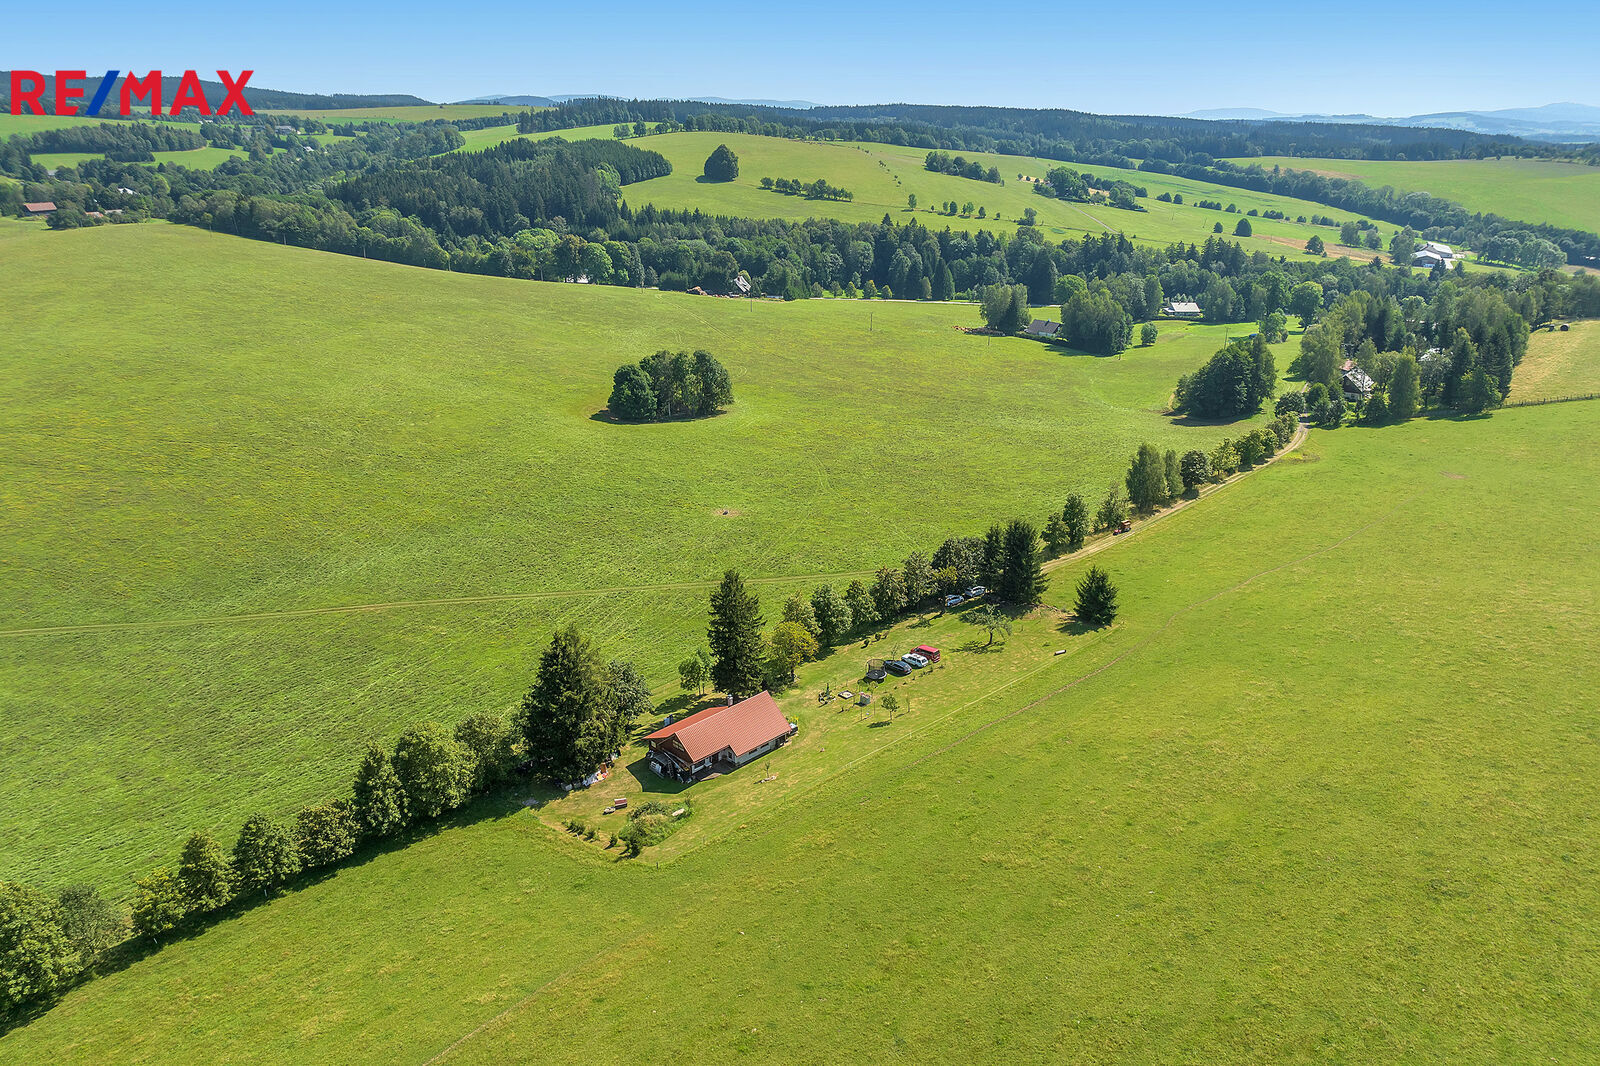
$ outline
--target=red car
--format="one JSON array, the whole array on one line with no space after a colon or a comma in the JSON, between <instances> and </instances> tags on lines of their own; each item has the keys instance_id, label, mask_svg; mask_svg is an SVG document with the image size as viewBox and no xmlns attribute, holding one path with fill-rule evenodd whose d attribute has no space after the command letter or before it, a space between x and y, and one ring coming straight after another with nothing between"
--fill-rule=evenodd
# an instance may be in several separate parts
<instances>
[{"instance_id":1,"label":"red car","mask_svg":"<svg viewBox=\"0 0 1600 1066\"><path fill-rule=\"evenodd\" d=\"M914 649L915 653L924 657L931 663L940 661L940 650L925 644Z\"/></svg>"}]
</instances>

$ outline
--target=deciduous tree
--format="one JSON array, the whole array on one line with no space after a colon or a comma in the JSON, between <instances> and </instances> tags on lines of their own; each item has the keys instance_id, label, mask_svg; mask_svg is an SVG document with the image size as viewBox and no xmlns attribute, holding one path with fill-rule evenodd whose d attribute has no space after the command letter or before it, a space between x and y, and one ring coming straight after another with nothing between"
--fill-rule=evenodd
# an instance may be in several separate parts
<instances>
[{"instance_id":1,"label":"deciduous tree","mask_svg":"<svg viewBox=\"0 0 1600 1066\"><path fill-rule=\"evenodd\" d=\"M199 831L191 834L181 851L177 876L183 898L185 910L190 913L207 913L223 907L233 898L236 875L231 858L226 850L209 832Z\"/></svg>"},{"instance_id":2,"label":"deciduous tree","mask_svg":"<svg viewBox=\"0 0 1600 1066\"><path fill-rule=\"evenodd\" d=\"M247 818L233 850L233 863L241 890L261 891L265 896L298 874L302 868L302 859L294 834L288 827L264 814L258 813Z\"/></svg>"}]
</instances>

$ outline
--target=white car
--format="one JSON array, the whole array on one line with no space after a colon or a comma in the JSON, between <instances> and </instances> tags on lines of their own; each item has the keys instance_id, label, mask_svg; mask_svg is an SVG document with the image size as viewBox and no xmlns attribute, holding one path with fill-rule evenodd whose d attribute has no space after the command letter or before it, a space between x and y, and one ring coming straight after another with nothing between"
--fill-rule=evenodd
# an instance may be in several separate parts
<instances>
[{"instance_id":1,"label":"white car","mask_svg":"<svg viewBox=\"0 0 1600 1066\"><path fill-rule=\"evenodd\" d=\"M966 598L971 599L979 598L987 594L988 590L985 586L978 585L973 587L967 591Z\"/></svg>"},{"instance_id":2,"label":"white car","mask_svg":"<svg viewBox=\"0 0 1600 1066\"><path fill-rule=\"evenodd\" d=\"M915 669L919 669L929 665L929 660L925 657L919 654L913 652L902 656L902 660L907 663Z\"/></svg>"}]
</instances>

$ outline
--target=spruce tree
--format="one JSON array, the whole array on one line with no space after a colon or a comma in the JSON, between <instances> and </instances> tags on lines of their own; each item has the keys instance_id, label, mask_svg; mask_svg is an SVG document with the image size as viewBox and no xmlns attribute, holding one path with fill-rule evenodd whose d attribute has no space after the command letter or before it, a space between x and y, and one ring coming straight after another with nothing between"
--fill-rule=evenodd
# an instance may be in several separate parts
<instances>
[{"instance_id":1,"label":"spruce tree","mask_svg":"<svg viewBox=\"0 0 1600 1066\"><path fill-rule=\"evenodd\" d=\"M1111 583L1107 574L1097 566L1091 566L1077 586L1076 616L1081 623L1096 628L1111 624L1115 619L1117 611L1117 590Z\"/></svg>"},{"instance_id":2,"label":"spruce tree","mask_svg":"<svg viewBox=\"0 0 1600 1066\"><path fill-rule=\"evenodd\" d=\"M529 760L537 774L554 781L580 780L600 767L622 739L615 699L608 681L607 667L589 640L572 625L556 633L541 658L534 685L524 697L518 714Z\"/></svg>"},{"instance_id":3,"label":"spruce tree","mask_svg":"<svg viewBox=\"0 0 1600 1066\"><path fill-rule=\"evenodd\" d=\"M1039 549L1039 539L1034 526L1025 520L1015 519L1007 525L1004 535L1004 559L1001 581L1001 597L1011 603L1028 606L1039 602L1045 586Z\"/></svg>"},{"instance_id":4,"label":"spruce tree","mask_svg":"<svg viewBox=\"0 0 1600 1066\"><path fill-rule=\"evenodd\" d=\"M1004 529L998 524L993 524L986 533L983 542L980 570L980 583L989 588L999 588L1005 561L1005 550Z\"/></svg>"},{"instance_id":5,"label":"spruce tree","mask_svg":"<svg viewBox=\"0 0 1600 1066\"><path fill-rule=\"evenodd\" d=\"M757 597L747 591L738 571L729 569L718 589L711 594L711 617L708 640L712 656L712 679L716 688L737 698L744 698L761 691L764 674L765 647L762 618Z\"/></svg>"}]
</instances>

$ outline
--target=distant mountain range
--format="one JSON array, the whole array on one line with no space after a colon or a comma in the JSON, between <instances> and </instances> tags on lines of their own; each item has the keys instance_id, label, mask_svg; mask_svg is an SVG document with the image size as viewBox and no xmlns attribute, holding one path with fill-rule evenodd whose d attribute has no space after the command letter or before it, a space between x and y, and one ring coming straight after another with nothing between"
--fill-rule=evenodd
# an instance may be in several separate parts
<instances>
[{"instance_id":1,"label":"distant mountain range","mask_svg":"<svg viewBox=\"0 0 1600 1066\"><path fill-rule=\"evenodd\" d=\"M1600 107L1566 102L1530 108L1514 108L1485 111L1454 111L1399 117L1385 117L1362 114L1290 114L1254 108L1213 109L1190 112L1179 117L1213 120L1272 121L1308 121L1353 124L1374 124L1459 129L1477 133L1509 135L1551 142L1580 142L1600 139Z\"/></svg>"},{"instance_id":2,"label":"distant mountain range","mask_svg":"<svg viewBox=\"0 0 1600 1066\"><path fill-rule=\"evenodd\" d=\"M582 93L545 96L519 95L490 95L456 102L464 104L501 104L519 106L548 106L580 99L626 99L615 94L599 93ZM813 102L801 100L737 99L712 96L687 96L675 98L707 103L747 105L805 110L821 106Z\"/></svg>"}]
</instances>

